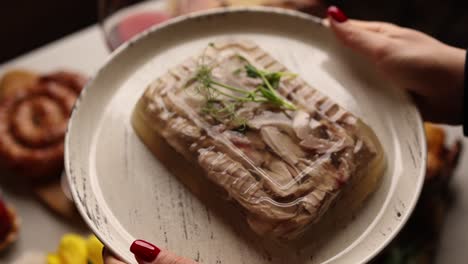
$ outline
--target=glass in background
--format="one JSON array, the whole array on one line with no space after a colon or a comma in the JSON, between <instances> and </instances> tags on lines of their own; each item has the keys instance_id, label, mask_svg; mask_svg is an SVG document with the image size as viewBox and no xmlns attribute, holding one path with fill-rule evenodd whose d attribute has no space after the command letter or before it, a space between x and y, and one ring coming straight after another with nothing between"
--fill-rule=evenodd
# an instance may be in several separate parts
<instances>
[{"instance_id":1,"label":"glass in background","mask_svg":"<svg viewBox=\"0 0 468 264\"><path fill-rule=\"evenodd\" d=\"M137 34L154 25L166 21L172 17L172 12L170 6L170 2L165 0L149 0L145 1L131 0L99 0L99 20L107 45L111 51L115 49L123 43Z\"/></svg>"}]
</instances>

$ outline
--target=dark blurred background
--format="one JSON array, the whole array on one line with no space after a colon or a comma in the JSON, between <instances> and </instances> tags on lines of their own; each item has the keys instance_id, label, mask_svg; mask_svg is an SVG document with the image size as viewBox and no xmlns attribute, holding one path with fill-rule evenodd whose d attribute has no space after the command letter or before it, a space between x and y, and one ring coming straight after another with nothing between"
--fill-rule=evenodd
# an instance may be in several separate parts
<instances>
[{"instance_id":1,"label":"dark blurred background","mask_svg":"<svg viewBox=\"0 0 468 264\"><path fill-rule=\"evenodd\" d=\"M327 0L325 2L339 6L351 17L360 19L388 21L403 26L414 28L427 33L449 44L460 47L468 48L468 0Z\"/></svg>"},{"instance_id":2,"label":"dark blurred background","mask_svg":"<svg viewBox=\"0 0 468 264\"><path fill-rule=\"evenodd\" d=\"M1 0L0 5L0 63L4 62L30 50L50 42L92 24L96 22L97 16L97 0Z\"/></svg>"},{"instance_id":3,"label":"dark blurred background","mask_svg":"<svg viewBox=\"0 0 468 264\"><path fill-rule=\"evenodd\" d=\"M97 21L97 0L41 0L37 1L31 0L2 0L0 6L0 37L2 41L0 45L0 63L4 62L36 47L40 46L92 24ZM430 34L447 43L461 47L468 48L468 0L309 0L322 8L315 9L323 13L323 6L334 4L340 6L350 17L364 19L383 20L418 29Z\"/></svg>"}]
</instances>

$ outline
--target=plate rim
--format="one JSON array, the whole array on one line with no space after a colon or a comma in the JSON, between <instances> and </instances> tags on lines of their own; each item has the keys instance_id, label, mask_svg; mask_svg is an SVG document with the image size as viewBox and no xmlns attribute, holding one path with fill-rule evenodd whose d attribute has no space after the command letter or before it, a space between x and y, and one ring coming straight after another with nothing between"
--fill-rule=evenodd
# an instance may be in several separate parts
<instances>
[{"instance_id":1,"label":"plate rim","mask_svg":"<svg viewBox=\"0 0 468 264\"><path fill-rule=\"evenodd\" d=\"M67 127L64 142L64 167L74 204L86 224L91 230L109 250L113 246L89 217L83 204L79 203L79 196L77 188L73 183L72 178L70 152L70 143L71 139L70 132L73 128L73 125L76 114L79 110L81 102L102 72L109 68L113 61L127 50L131 46L143 41L146 37L167 27L184 22L187 20L233 13L272 13L289 16L317 24L318 26L327 27L324 19L298 11L275 7L255 6L249 7L230 7L218 8L190 13L176 17L164 22L153 26L143 31L121 45L111 53L105 61L88 81L74 104ZM401 219L391 234L387 236L380 246L375 247L363 260L362 263L366 263L379 254L400 232L411 216L416 206L422 191L425 177L425 169L427 165L427 142L422 115L412 101L410 101L410 108L416 118L417 123L414 127L417 131L422 154L421 161L421 168L417 177L416 188L409 205L407 203L407 212ZM125 259L120 252L113 252L118 256ZM406 92L400 91L402 95L407 96ZM336 256L326 262L333 261Z\"/></svg>"}]
</instances>

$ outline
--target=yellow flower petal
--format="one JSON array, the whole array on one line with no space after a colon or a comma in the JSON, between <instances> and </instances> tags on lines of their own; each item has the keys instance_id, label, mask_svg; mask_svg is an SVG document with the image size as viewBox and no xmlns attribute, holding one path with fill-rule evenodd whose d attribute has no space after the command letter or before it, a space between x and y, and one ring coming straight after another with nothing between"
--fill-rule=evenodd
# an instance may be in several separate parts
<instances>
[{"instance_id":1,"label":"yellow flower petal","mask_svg":"<svg viewBox=\"0 0 468 264\"><path fill-rule=\"evenodd\" d=\"M61 262L59 256L55 254L48 254L47 257L47 264L61 264Z\"/></svg>"},{"instance_id":2,"label":"yellow flower petal","mask_svg":"<svg viewBox=\"0 0 468 264\"><path fill-rule=\"evenodd\" d=\"M103 247L104 247L102 243L93 235L90 235L88 238L86 244L87 242L88 257L92 264L103 264L102 253Z\"/></svg>"},{"instance_id":3,"label":"yellow flower petal","mask_svg":"<svg viewBox=\"0 0 468 264\"><path fill-rule=\"evenodd\" d=\"M87 258L88 254L85 240L81 236L72 234L68 234L63 236L58 249L58 255L63 264L87 264Z\"/></svg>"}]
</instances>

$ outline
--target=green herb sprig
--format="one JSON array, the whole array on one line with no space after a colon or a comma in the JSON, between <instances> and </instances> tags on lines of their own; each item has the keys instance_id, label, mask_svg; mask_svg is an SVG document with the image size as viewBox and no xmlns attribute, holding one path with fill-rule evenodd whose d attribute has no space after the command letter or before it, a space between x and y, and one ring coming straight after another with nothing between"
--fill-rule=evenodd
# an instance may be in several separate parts
<instances>
[{"instance_id":1,"label":"green herb sprig","mask_svg":"<svg viewBox=\"0 0 468 264\"><path fill-rule=\"evenodd\" d=\"M263 83L257 87L257 89L253 92L260 92L268 101L270 103L289 110L295 110L297 109L295 105L288 101L278 94L277 90L279 86L280 81L283 76L295 77L296 75L291 73L285 72L268 72L260 70L248 63L245 68L247 75L252 78L258 78L262 79Z\"/></svg>"},{"instance_id":2,"label":"green herb sprig","mask_svg":"<svg viewBox=\"0 0 468 264\"><path fill-rule=\"evenodd\" d=\"M288 72L270 72L261 70L252 65L243 57L239 55L237 57L246 63L245 67L236 70L232 74L239 75L244 71L249 78L259 78L263 82L253 90L233 86L215 80L212 75L213 65L207 65L203 54L194 76L185 84L185 89L195 83L195 90L207 98L205 104L202 108L202 112L211 116L221 122L226 119L231 121L236 127L244 129L246 125L246 120L236 116L236 110L241 107L243 103L249 102L266 103L270 104L285 110L297 110L296 106L284 98L276 91L279 87L280 82L283 77L296 77L296 75ZM221 95L226 98L219 97Z\"/></svg>"}]
</instances>

